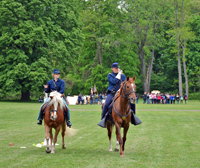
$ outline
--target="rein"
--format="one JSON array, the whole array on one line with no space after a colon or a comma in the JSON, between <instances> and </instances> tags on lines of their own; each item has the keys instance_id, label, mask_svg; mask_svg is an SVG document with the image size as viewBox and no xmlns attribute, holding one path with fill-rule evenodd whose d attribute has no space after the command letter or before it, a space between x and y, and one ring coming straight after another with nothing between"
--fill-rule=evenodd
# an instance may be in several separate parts
<instances>
[{"instance_id":1,"label":"rein","mask_svg":"<svg viewBox=\"0 0 200 168\"><path fill-rule=\"evenodd\" d=\"M121 115L116 109L114 104L115 100L114 98L113 101L114 102L112 102L115 113L122 118L123 121L128 117L131 111L131 109L129 109L129 111L127 115L125 115L128 107L128 105L127 105L125 110L124 115ZM126 82L123 87L123 89L125 96L120 95L120 96L125 98L129 100L130 99L129 96L132 92L134 92L136 91L132 91L128 93L127 93L125 89L126 85L127 82Z\"/></svg>"},{"instance_id":2,"label":"rein","mask_svg":"<svg viewBox=\"0 0 200 168\"><path fill-rule=\"evenodd\" d=\"M123 89L125 96L121 95L119 96L126 98L126 99L130 99L129 96L129 95L134 92L136 91L132 91L128 93L127 93L125 89L126 85L127 82L126 82L123 87Z\"/></svg>"}]
</instances>

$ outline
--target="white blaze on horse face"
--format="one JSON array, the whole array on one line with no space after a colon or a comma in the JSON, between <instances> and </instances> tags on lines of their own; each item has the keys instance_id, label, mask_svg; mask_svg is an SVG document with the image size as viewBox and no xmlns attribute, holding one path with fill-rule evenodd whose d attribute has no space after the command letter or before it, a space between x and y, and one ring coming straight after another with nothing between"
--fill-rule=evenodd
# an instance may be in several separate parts
<instances>
[{"instance_id":1,"label":"white blaze on horse face","mask_svg":"<svg viewBox=\"0 0 200 168\"><path fill-rule=\"evenodd\" d=\"M54 118L55 116L56 118L56 113L58 106L58 102L56 101L54 104L54 109L55 111L56 110L55 112L54 110Z\"/></svg>"},{"instance_id":2,"label":"white blaze on horse face","mask_svg":"<svg viewBox=\"0 0 200 168\"><path fill-rule=\"evenodd\" d=\"M133 91L135 91L134 88L134 84L131 84L131 85L133 89Z\"/></svg>"}]
</instances>

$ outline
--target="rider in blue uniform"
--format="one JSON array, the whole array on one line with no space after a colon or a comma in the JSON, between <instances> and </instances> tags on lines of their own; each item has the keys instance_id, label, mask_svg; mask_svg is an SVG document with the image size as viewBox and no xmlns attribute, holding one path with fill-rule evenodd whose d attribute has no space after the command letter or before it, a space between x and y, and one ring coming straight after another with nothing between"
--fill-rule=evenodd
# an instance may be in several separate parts
<instances>
[{"instance_id":1,"label":"rider in blue uniform","mask_svg":"<svg viewBox=\"0 0 200 168\"><path fill-rule=\"evenodd\" d=\"M65 82L61 79L59 78L60 74L60 71L58 69L54 69L53 72L53 78L55 79L53 79L49 81L48 81L47 85L44 85L44 89L46 93L51 93L49 92L56 91L60 93L60 94L64 94L65 88ZM37 120L38 120L40 121L36 123L39 125L42 125L42 121L43 117L41 114L41 108L45 103L50 102L50 98L46 98L48 99L44 102L40 108L39 113ZM66 120L67 122L67 126L69 127L73 126L72 125L70 121L70 111L66 102L63 96L63 101L68 110L68 114Z\"/></svg>"},{"instance_id":2,"label":"rider in blue uniform","mask_svg":"<svg viewBox=\"0 0 200 168\"><path fill-rule=\"evenodd\" d=\"M112 99L114 96L117 90L119 90L121 86L121 83L126 80L126 77L123 73L122 75L122 70L119 69L119 67L118 63L113 63L111 67L111 69L113 72L108 74L107 76L109 84L107 93L107 97L103 110L102 114L102 118L104 118L108 110L108 108L112 101ZM129 103L131 109L134 114L135 114L135 104L133 104Z\"/></svg>"}]
</instances>

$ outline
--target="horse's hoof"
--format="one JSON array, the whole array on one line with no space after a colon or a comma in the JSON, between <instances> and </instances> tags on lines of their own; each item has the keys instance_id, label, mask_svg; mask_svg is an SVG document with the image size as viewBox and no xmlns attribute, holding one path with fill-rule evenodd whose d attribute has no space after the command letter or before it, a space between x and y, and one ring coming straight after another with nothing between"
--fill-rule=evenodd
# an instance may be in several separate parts
<instances>
[{"instance_id":1,"label":"horse's hoof","mask_svg":"<svg viewBox=\"0 0 200 168\"><path fill-rule=\"evenodd\" d=\"M115 152L119 152L119 149L115 148Z\"/></svg>"},{"instance_id":2,"label":"horse's hoof","mask_svg":"<svg viewBox=\"0 0 200 168\"><path fill-rule=\"evenodd\" d=\"M51 151L51 153L55 153L55 151Z\"/></svg>"},{"instance_id":3,"label":"horse's hoof","mask_svg":"<svg viewBox=\"0 0 200 168\"><path fill-rule=\"evenodd\" d=\"M123 153L122 155L119 156L121 157L125 157Z\"/></svg>"},{"instance_id":4,"label":"horse's hoof","mask_svg":"<svg viewBox=\"0 0 200 168\"><path fill-rule=\"evenodd\" d=\"M46 149L46 153L51 153L51 149L47 148Z\"/></svg>"},{"instance_id":5,"label":"horse's hoof","mask_svg":"<svg viewBox=\"0 0 200 168\"><path fill-rule=\"evenodd\" d=\"M66 149L66 145L62 145L62 149Z\"/></svg>"},{"instance_id":6,"label":"horse's hoof","mask_svg":"<svg viewBox=\"0 0 200 168\"><path fill-rule=\"evenodd\" d=\"M108 150L111 152L114 150L110 149Z\"/></svg>"}]
</instances>

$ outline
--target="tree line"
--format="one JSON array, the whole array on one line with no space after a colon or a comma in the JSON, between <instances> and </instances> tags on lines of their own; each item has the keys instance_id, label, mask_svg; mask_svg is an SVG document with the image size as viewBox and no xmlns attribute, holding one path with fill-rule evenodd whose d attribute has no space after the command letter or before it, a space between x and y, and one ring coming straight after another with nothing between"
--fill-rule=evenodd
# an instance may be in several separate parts
<instances>
[{"instance_id":1,"label":"tree line","mask_svg":"<svg viewBox=\"0 0 200 168\"><path fill-rule=\"evenodd\" d=\"M111 72L110 66L114 62L118 62L123 71L126 76L136 76L137 93L149 92L154 89L159 90L163 93L167 92L172 93L187 94L189 98L191 93L195 93L200 91L200 22L200 2L196 0L126 0L122 1L112 0L61 0L57 1L51 0L11 0L0 2L0 98L6 98L12 95L20 94L21 100L30 100L30 95L42 94L43 86L48 80L52 79L52 71L55 67L61 70L61 77L66 83L66 94L77 95L81 92L83 94L90 94L91 85L95 84L98 91L104 93L108 87L107 74Z\"/></svg>"}]
</instances>

